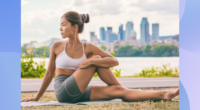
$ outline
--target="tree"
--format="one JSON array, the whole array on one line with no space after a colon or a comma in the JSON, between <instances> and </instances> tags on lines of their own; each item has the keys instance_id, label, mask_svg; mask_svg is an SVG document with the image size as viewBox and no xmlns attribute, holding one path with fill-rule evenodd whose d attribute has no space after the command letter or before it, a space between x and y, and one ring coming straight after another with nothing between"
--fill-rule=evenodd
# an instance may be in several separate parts
<instances>
[{"instance_id":1,"label":"tree","mask_svg":"<svg viewBox=\"0 0 200 110\"><path fill-rule=\"evenodd\" d=\"M133 53L132 51L131 56L141 56L143 53L142 49L134 48L133 49Z\"/></svg>"},{"instance_id":2,"label":"tree","mask_svg":"<svg viewBox=\"0 0 200 110\"><path fill-rule=\"evenodd\" d=\"M101 49L105 51L107 48L106 46L100 46Z\"/></svg>"},{"instance_id":3,"label":"tree","mask_svg":"<svg viewBox=\"0 0 200 110\"><path fill-rule=\"evenodd\" d=\"M49 57L50 48L48 46L44 46L39 48L38 48L34 50L34 57Z\"/></svg>"},{"instance_id":4,"label":"tree","mask_svg":"<svg viewBox=\"0 0 200 110\"><path fill-rule=\"evenodd\" d=\"M132 46L126 45L128 46L119 46L118 49L117 56L123 56L128 57L126 56L131 56L131 54L133 51L133 50Z\"/></svg>"},{"instance_id":5,"label":"tree","mask_svg":"<svg viewBox=\"0 0 200 110\"><path fill-rule=\"evenodd\" d=\"M152 55L151 52L151 45L146 45L144 48L145 57L146 56L151 56Z\"/></svg>"}]
</instances>

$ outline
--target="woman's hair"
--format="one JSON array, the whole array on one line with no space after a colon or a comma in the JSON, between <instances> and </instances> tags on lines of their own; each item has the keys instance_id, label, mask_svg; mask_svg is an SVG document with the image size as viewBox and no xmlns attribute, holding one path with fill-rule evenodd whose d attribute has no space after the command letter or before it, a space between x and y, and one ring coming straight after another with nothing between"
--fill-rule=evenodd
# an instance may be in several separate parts
<instances>
[{"instance_id":1,"label":"woman's hair","mask_svg":"<svg viewBox=\"0 0 200 110\"><path fill-rule=\"evenodd\" d=\"M71 11L64 13L64 15L60 18L64 17L70 22L72 26L76 24L78 25L78 33L82 33L82 32L84 28L84 23L88 23L90 19L89 18L89 14L80 14L74 11Z\"/></svg>"}]
</instances>

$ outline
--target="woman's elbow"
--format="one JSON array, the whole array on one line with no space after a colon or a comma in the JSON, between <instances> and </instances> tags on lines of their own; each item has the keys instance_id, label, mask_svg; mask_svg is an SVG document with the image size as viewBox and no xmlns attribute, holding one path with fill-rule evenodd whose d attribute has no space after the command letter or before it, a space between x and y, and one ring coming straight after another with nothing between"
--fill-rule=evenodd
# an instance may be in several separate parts
<instances>
[{"instance_id":1,"label":"woman's elbow","mask_svg":"<svg viewBox=\"0 0 200 110\"><path fill-rule=\"evenodd\" d=\"M118 66L119 64L118 60L115 58L115 64L114 62L115 65L113 66Z\"/></svg>"}]
</instances>

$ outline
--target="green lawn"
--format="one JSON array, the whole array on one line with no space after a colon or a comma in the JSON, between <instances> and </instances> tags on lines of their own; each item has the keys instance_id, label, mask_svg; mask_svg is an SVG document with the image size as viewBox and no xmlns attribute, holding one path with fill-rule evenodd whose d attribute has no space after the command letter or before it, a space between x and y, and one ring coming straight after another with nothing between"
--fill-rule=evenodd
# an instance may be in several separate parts
<instances>
[{"instance_id":1,"label":"green lawn","mask_svg":"<svg viewBox=\"0 0 200 110\"><path fill-rule=\"evenodd\" d=\"M135 102L122 104L118 103L99 104L87 105L71 105L53 106L39 106L33 107L35 106L29 107L21 107L21 110L179 110L179 102L173 102L165 101L167 102L162 101L158 102L153 102L146 101L142 102ZM39 101L57 101L55 96L54 92L45 92L44 94ZM23 99L27 97L35 97L36 93L21 93L21 99ZM178 96L173 99L178 100L179 100L179 96ZM152 89L142 89L145 90L154 90ZM167 90L165 89L156 89L159 90ZM177 89L175 88L169 88L172 89ZM168 87L167 89L169 89Z\"/></svg>"}]
</instances>

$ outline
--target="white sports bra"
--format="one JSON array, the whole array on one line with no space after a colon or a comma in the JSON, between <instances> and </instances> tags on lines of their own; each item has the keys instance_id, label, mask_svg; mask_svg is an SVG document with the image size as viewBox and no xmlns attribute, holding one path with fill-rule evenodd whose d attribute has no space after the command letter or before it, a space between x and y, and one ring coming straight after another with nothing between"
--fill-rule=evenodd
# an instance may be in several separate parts
<instances>
[{"instance_id":1,"label":"white sports bra","mask_svg":"<svg viewBox=\"0 0 200 110\"><path fill-rule=\"evenodd\" d=\"M88 58L86 56L84 50L83 42L82 41L83 55L82 57L78 59L74 59L68 56L66 52L65 51L66 46L67 42L68 41L66 41L64 49L58 56L55 61L55 64L57 68L67 69L71 69L75 70L79 68L78 67L81 61Z\"/></svg>"}]
</instances>

